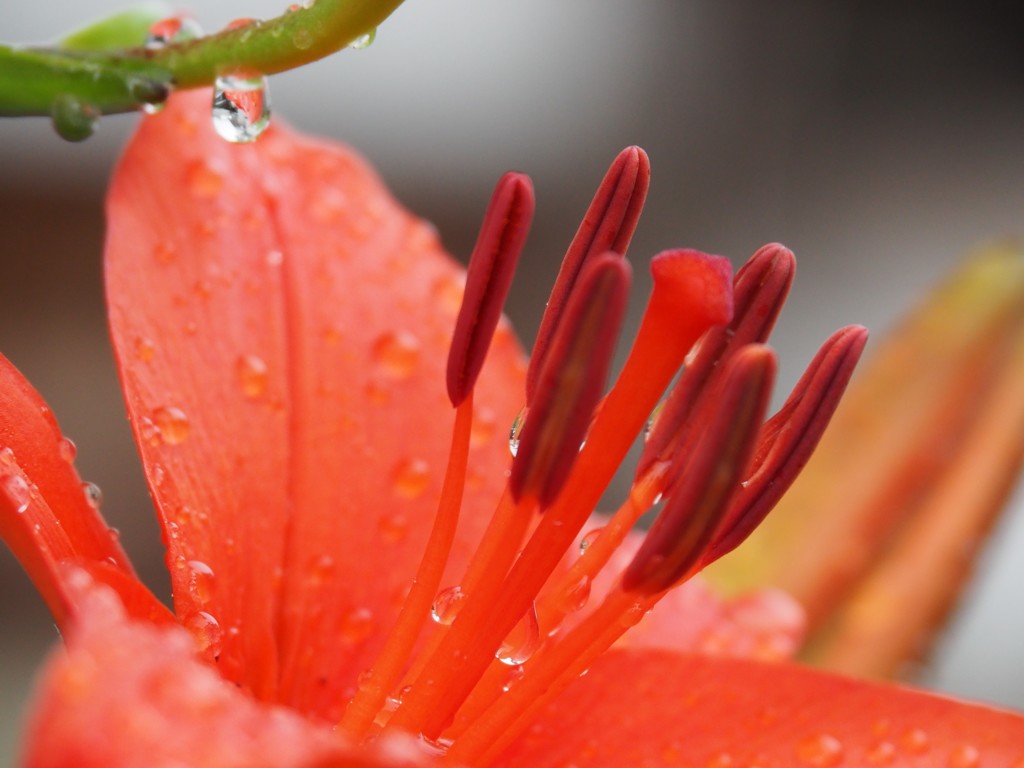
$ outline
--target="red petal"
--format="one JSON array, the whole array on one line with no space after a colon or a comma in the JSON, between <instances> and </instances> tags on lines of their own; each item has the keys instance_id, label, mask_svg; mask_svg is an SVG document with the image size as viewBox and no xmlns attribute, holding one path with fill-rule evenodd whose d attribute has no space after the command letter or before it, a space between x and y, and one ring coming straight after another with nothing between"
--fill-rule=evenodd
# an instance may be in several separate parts
<instances>
[{"instance_id":1,"label":"red petal","mask_svg":"<svg viewBox=\"0 0 1024 768\"><path fill-rule=\"evenodd\" d=\"M425 759L414 759L414 751L388 748L395 759L352 751L328 728L307 721L282 708L255 702L196 658L192 637L177 626L159 627L127 619L118 599L108 589L92 587L88 576L78 571L71 573L71 587L81 608L63 647L52 656L44 673L31 717L22 763L30 768L118 768L124 766L167 765L219 768L231 766L406 766L427 764Z\"/></svg>"},{"instance_id":2,"label":"red petal","mask_svg":"<svg viewBox=\"0 0 1024 768\"><path fill-rule=\"evenodd\" d=\"M101 568L120 594L132 594L133 615L167 616L157 600L137 579L112 530L107 527L98 511L87 502L82 483L73 465L73 448L63 436L52 413L41 397L7 359L0 355L0 536L10 547L36 585L58 623L63 625L73 604L64 585L65 571L59 566L62 561L78 562L87 567Z\"/></svg>"},{"instance_id":3,"label":"red petal","mask_svg":"<svg viewBox=\"0 0 1024 768\"><path fill-rule=\"evenodd\" d=\"M498 766L651 766L839 766L1016 766L1024 756L1024 717L899 688L882 686L829 675L796 666L633 650L612 651L536 718L535 724L497 760Z\"/></svg>"},{"instance_id":4,"label":"red petal","mask_svg":"<svg viewBox=\"0 0 1024 768\"><path fill-rule=\"evenodd\" d=\"M107 280L115 345L134 428L166 532L176 610L186 623L219 624L221 672L266 697L335 719L359 672L368 667L416 568L443 478L452 418L444 389L446 353L460 299L462 273L444 254L431 227L400 209L371 170L347 149L302 137L278 125L253 145L230 145L212 134L207 95L176 96L161 115L146 118L116 173L108 203ZM522 403L523 365L519 346L500 326L475 398L478 416L465 503L468 518L453 549L454 568L459 568L500 491L509 457L503 433Z\"/></svg>"}]
</instances>

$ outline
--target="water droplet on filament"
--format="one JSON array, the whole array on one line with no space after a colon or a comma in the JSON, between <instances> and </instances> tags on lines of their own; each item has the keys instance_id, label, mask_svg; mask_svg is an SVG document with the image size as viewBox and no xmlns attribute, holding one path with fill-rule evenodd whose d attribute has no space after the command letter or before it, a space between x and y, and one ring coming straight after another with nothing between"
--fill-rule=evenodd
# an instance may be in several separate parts
<instances>
[{"instance_id":1,"label":"water droplet on filament","mask_svg":"<svg viewBox=\"0 0 1024 768\"><path fill-rule=\"evenodd\" d=\"M460 609L465 597L460 586L456 585L445 589L437 594L431 608L432 619L437 623L443 625L450 625Z\"/></svg>"},{"instance_id":2,"label":"water droplet on filament","mask_svg":"<svg viewBox=\"0 0 1024 768\"><path fill-rule=\"evenodd\" d=\"M539 623L535 606L531 607L502 643L495 655L498 660L504 664L511 666L518 666L528 661L538 649L540 645Z\"/></svg>"},{"instance_id":3,"label":"water droplet on filament","mask_svg":"<svg viewBox=\"0 0 1024 768\"><path fill-rule=\"evenodd\" d=\"M523 407L517 415L510 428L509 435L509 451L514 458L517 454L523 428L525 424L527 413L527 408Z\"/></svg>"},{"instance_id":4,"label":"water droplet on filament","mask_svg":"<svg viewBox=\"0 0 1024 768\"><path fill-rule=\"evenodd\" d=\"M217 78L215 82L212 113L213 126L218 135L231 143L246 143L254 141L268 127L270 120L270 104L266 78L261 75L249 77L237 75L225 75Z\"/></svg>"},{"instance_id":5,"label":"water droplet on filament","mask_svg":"<svg viewBox=\"0 0 1024 768\"><path fill-rule=\"evenodd\" d=\"M92 508L97 510L101 507L103 498L102 492L97 484L90 482L82 482L83 492L85 496L87 504Z\"/></svg>"}]
</instances>

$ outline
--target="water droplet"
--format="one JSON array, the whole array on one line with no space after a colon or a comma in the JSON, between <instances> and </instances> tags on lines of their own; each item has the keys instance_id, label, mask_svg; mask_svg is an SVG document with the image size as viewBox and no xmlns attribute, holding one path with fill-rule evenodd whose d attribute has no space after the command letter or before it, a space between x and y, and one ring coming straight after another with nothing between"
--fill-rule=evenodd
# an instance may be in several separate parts
<instances>
[{"instance_id":1,"label":"water droplet","mask_svg":"<svg viewBox=\"0 0 1024 768\"><path fill-rule=\"evenodd\" d=\"M151 339L142 337L136 339L135 344L135 352L140 361L148 363L153 360L156 350L155 342Z\"/></svg>"},{"instance_id":2,"label":"water droplet","mask_svg":"<svg viewBox=\"0 0 1024 768\"><path fill-rule=\"evenodd\" d=\"M82 488L87 504L92 508L97 510L102 506L103 496L100 487L94 483L90 482L82 482Z\"/></svg>"},{"instance_id":3,"label":"water droplet","mask_svg":"<svg viewBox=\"0 0 1024 768\"><path fill-rule=\"evenodd\" d=\"M569 590L564 594L564 610L571 613L581 610L589 600L591 592L591 580L589 576L584 576Z\"/></svg>"},{"instance_id":4,"label":"water droplet","mask_svg":"<svg viewBox=\"0 0 1024 768\"><path fill-rule=\"evenodd\" d=\"M918 728L911 728L902 733L899 740L899 746L904 750L912 754L922 754L928 750L929 746L929 739L926 733L922 730Z\"/></svg>"},{"instance_id":5,"label":"water droplet","mask_svg":"<svg viewBox=\"0 0 1024 768\"><path fill-rule=\"evenodd\" d=\"M524 407L517 415L510 428L509 435L509 451L514 458L517 454L520 442L522 431L525 424L528 409Z\"/></svg>"},{"instance_id":6,"label":"water droplet","mask_svg":"<svg viewBox=\"0 0 1024 768\"><path fill-rule=\"evenodd\" d=\"M796 756L801 762L813 766L835 766L841 763L844 757L844 751L842 743L836 738L829 734L823 733L811 736L801 741L796 748Z\"/></svg>"},{"instance_id":7,"label":"water droplet","mask_svg":"<svg viewBox=\"0 0 1024 768\"><path fill-rule=\"evenodd\" d=\"M186 565L190 571L189 592L201 603L205 603L210 600L215 580L215 576L213 570L204 562L197 560L189 560Z\"/></svg>"},{"instance_id":8,"label":"water droplet","mask_svg":"<svg viewBox=\"0 0 1024 768\"><path fill-rule=\"evenodd\" d=\"M451 315L457 315L461 307L465 289L465 274L449 274L438 278L432 286L432 292L441 309Z\"/></svg>"},{"instance_id":9,"label":"water droplet","mask_svg":"<svg viewBox=\"0 0 1024 768\"><path fill-rule=\"evenodd\" d=\"M195 611L185 618L183 624L192 634L199 652L206 652L216 656L219 652L220 644L223 633L218 621L210 614L204 611Z\"/></svg>"},{"instance_id":10,"label":"water droplet","mask_svg":"<svg viewBox=\"0 0 1024 768\"><path fill-rule=\"evenodd\" d=\"M23 513L28 509L31 499L31 492L28 484L24 477L19 474L8 474L0 477L0 490L7 498L8 503L14 508L16 513Z\"/></svg>"},{"instance_id":11,"label":"water droplet","mask_svg":"<svg viewBox=\"0 0 1024 768\"><path fill-rule=\"evenodd\" d=\"M408 498L417 498L425 492L431 479L429 465L421 459L408 459L399 463L393 474L393 488L398 495Z\"/></svg>"},{"instance_id":12,"label":"water droplet","mask_svg":"<svg viewBox=\"0 0 1024 768\"><path fill-rule=\"evenodd\" d=\"M432 619L437 623L443 625L450 625L460 609L465 598L460 586L456 585L445 589L437 594L431 608Z\"/></svg>"},{"instance_id":13,"label":"water droplet","mask_svg":"<svg viewBox=\"0 0 1024 768\"><path fill-rule=\"evenodd\" d=\"M977 768L980 764L981 760L979 751L974 746L967 744L962 744L952 749L949 755L948 764L949 768Z\"/></svg>"},{"instance_id":14,"label":"water droplet","mask_svg":"<svg viewBox=\"0 0 1024 768\"><path fill-rule=\"evenodd\" d=\"M236 372L244 396L250 399L258 399L266 393L269 381L267 364L259 357L254 355L243 355L236 360Z\"/></svg>"},{"instance_id":15,"label":"water droplet","mask_svg":"<svg viewBox=\"0 0 1024 768\"><path fill-rule=\"evenodd\" d=\"M190 429L190 424L187 416L181 409L170 406L162 406L153 412L153 423L163 442L169 445L176 445L182 443L188 436Z\"/></svg>"},{"instance_id":16,"label":"water droplet","mask_svg":"<svg viewBox=\"0 0 1024 768\"><path fill-rule=\"evenodd\" d=\"M880 741L872 746L866 753L865 757L867 762L872 765L888 765L894 761L896 752L895 746L890 741Z\"/></svg>"},{"instance_id":17,"label":"water droplet","mask_svg":"<svg viewBox=\"0 0 1024 768\"><path fill-rule=\"evenodd\" d=\"M602 526L586 533L581 540L580 545L580 554L583 554L599 537L604 530Z\"/></svg>"},{"instance_id":18,"label":"water droplet","mask_svg":"<svg viewBox=\"0 0 1024 768\"><path fill-rule=\"evenodd\" d=\"M68 463L72 463L75 459L77 454L77 449L75 444L70 438L62 437L58 442L58 452L62 460Z\"/></svg>"},{"instance_id":19,"label":"water droplet","mask_svg":"<svg viewBox=\"0 0 1024 768\"><path fill-rule=\"evenodd\" d=\"M381 534L386 541L395 543L404 539L408 532L409 528L409 522L407 517L403 514L396 512L385 512L379 520L378 527Z\"/></svg>"},{"instance_id":20,"label":"water droplet","mask_svg":"<svg viewBox=\"0 0 1024 768\"><path fill-rule=\"evenodd\" d=\"M364 606L352 610L347 614L341 627L341 638L350 645L364 641L372 634L374 627L374 620L372 611Z\"/></svg>"},{"instance_id":21,"label":"water droplet","mask_svg":"<svg viewBox=\"0 0 1024 768\"><path fill-rule=\"evenodd\" d=\"M368 48L374 41L378 30L375 28L364 34L357 37L350 42L348 47L355 50L362 50Z\"/></svg>"},{"instance_id":22,"label":"water droplet","mask_svg":"<svg viewBox=\"0 0 1024 768\"><path fill-rule=\"evenodd\" d=\"M223 185L223 175L204 160L196 160L187 166L185 170L185 182L194 197L205 200L212 198L219 193ZM165 260L165 263L173 260L175 254L172 245L167 251L171 257ZM160 250L156 255L160 259Z\"/></svg>"},{"instance_id":23,"label":"water droplet","mask_svg":"<svg viewBox=\"0 0 1024 768\"><path fill-rule=\"evenodd\" d=\"M418 363L420 351L420 343L417 337L408 331L388 332L377 339L372 350L373 357L381 371L394 378L402 379L407 378L415 371Z\"/></svg>"},{"instance_id":24,"label":"water droplet","mask_svg":"<svg viewBox=\"0 0 1024 768\"><path fill-rule=\"evenodd\" d=\"M649 440L652 431L664 407L664 402L660 401L655 407L644 426L643 435L643 439L645 443Z\"/></svg>"},{"instance_id":25,"label":"water droplet","mask_svg":"<svg viewBox=\"0 0 1024 768\"><path fill-rule=\"evenodd\" d=\"M524 616L505 639L494 656L501 662L509 666L517 666L525 663L530 659L540 646L539 624L535 605L531 607Z\"/></svg>"},{"instance_id":26,"label":"water droplet","mask_svg":"<svg viewBox=\"0 0 1024 768\"><path fill-rule=\"evenodd\" d=\"M99 110L93 105L82 101L77 97L70 94L59 94L52 102L50 112L52 123L55 130L61 138L73 142L83 141L93 134L100 115Z\"/></svg>"},{"instance_id":27,"label":"water droplet","mask_svg":"<svg viewBox=\"0 0 1024 768\"><path fill-rule=\"evenodd\" d=\"M192 17L168 17L153 23L150 27L144 42L144 47L151 50L162 48L169 44L188 41L202 36L202 30L198 23Z\"/></svg>"},{"instance_id":28,"label":"water droplet","mask_svg":"<svg viewBox=\"0 0 1024 768\"><path fill-rule=\"evenodd\" d=\"M245 143L253 141L266 129L270 121L270 106L266 78L261 75L252 76L226 75L217 78L215 82L212 115L214 130L224 139L233 143Z\"/></svg>"},{"instance_id":29,"label":"water droplet","mask_svg":"<svg viewBox=\"0 0 1024 768\"><path fill-rule=\"evenodd\" d=\"M308 50L314 44L314 37L312 33L309 29L302 27L295 32L292 37L292 42L295 47L300 50Z\"/></svg>"},{"instance_id":30,"label":"water droplet","mask_svg":"<svg viewBox=\"0 0 1024 768\"><path fill-rule=\"evenodd\" d=\"M734 758L728 753L723 752L709 759L706 764L706 768L731 768L734 764Z\"/></svg>"},{"instance_id":31,"label":"water droplet","mask_svg":"<svg viewBox=\"0 0 1024 768\"><path fill-rule=\"evenodd\" d=\"M470 445L476 447L489 443L496 433L497 421L494 411L486 407L480 407L474 406L474 413L470 436Z\"/></svg>"}]
</instances>

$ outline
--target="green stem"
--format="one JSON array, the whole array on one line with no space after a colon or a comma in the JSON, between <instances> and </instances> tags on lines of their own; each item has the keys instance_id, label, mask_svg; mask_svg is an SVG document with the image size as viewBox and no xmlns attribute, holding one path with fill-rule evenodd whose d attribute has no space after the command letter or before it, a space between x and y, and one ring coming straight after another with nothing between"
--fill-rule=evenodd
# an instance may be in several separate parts
<instances>
[{"instance_id":1,"label":"green stem","mask_svg":"<svg viewBox=\"0 0 1024 768\"><path fill-rule=\"evenodd\" d=\"M334 53L362 35L370 33L398 7L403 0L320 0L271 20L155 49L139 47L116 50L83 50L0 47L0 115L49 115L58 99L71 97L103 114L133 110L148 102L157 102L172 88L189 88L210 85L219 74L242 71L272 74L300 66Z\"/></svg>"}]
</instances>

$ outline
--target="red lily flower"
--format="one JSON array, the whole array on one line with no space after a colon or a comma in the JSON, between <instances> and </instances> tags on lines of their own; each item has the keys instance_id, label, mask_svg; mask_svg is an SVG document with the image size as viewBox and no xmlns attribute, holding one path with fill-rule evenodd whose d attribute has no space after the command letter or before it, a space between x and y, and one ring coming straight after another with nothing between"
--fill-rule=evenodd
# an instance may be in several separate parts
<instances>
[{"instance_id":1,"label":"red lily flower","mask_svg":"<svg viewBox=\"0 0 1024 768\"><path fill-rule=\"evenodd\" d=\"M118 168L110 193L106 264L112 331L132 423L164 530L174 599L173 616L136 580L126 557L83 494L69 448L45 404L6 360L0 361L0 531L34 579L66 637L42 680L24 759L29 766L233 765L396 766L442 761L469 765L1022 765L1024 718L896 688L856 682L793 666L691 653L703 640L663 610L681 582L743 541L798 472L824 428L866 339L862 328L844 329L829 339L780 413L763 421L775 360L763 343L790 285L793 256L779 246L765 247L731 280L723 260L690 251L668 251L654 259L655 291L623 373L606 394L602 390L629 283L625 253L646 192L648 166L642 151L629 149L615 161L564 261L529 369L499 313L533 209L528 179L511 173L497 187L465 280L428 226L401 211L364 163L348 151L275 126L254 146L227 145L207 125L205 98L181 96L144 122ZM687 366L654 422L630 497L580 558L569 557L603 489L685 357ZM714 629L741 635L738 648L786 638L767 595L752 603L770 630L754 639L736 623ZM639 544L627 540L633 521L664 496L658 521ZM524 405L528 406L511 472L503 428ZM648 642L616 642L666 596L646 628Z\"/></svg>"}]
</instances>

